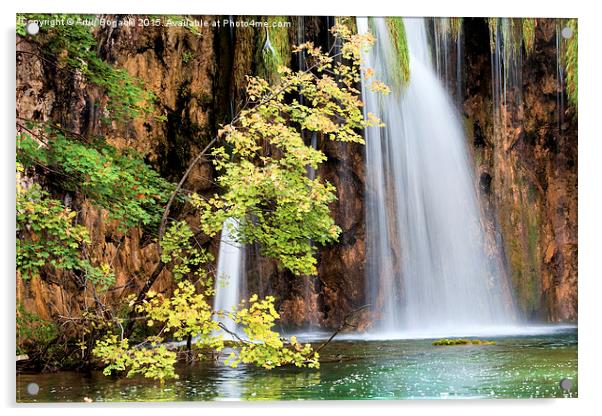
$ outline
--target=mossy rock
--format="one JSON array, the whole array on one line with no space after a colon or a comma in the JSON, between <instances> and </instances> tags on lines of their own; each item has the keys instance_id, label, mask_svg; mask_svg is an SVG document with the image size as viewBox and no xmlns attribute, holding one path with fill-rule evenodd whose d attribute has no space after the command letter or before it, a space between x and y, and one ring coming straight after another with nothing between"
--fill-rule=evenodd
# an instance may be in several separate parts
<instances>
[{"instance_id":1,"label":"mossy rock","mask_svg":"<svg viewBox=\"0 0 602 416\"><path fill-rule=\"evenodd\" d=\"M394 48L395 49L396 57L390 65L392 68L394 74L399 74L399 81L401 86L405 86L409 83L410 75L410 59L408 46L403 18L399 17L387 17L385 19Z\"/></svg>"},{"instance_id":2,"label":"mossy rock","mask_svg":"<svg viewBox=\"0 0 602 416\"><path fill-rule=\"evenodd\" d=\"M496 345L495 341L484 340L474 339L440 339L432 342L432 346L444 346L465 345Z\"/></svg>"}]
</instances>

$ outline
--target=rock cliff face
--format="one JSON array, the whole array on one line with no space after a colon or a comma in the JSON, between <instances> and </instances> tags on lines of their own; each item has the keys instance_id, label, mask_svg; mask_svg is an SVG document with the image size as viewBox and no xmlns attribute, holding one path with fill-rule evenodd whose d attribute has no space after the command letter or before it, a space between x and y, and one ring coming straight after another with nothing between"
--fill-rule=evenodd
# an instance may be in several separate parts
<instances>
[{"instance_id":1,"label":"rock cliff face","mask_svg":"<svg viewBox=\"0 0 602 416\"><path fill-rule=\"evenodd\" d=\"M488 226L493 231L502 247L515 296L515 300L526 319L552 321L577 321L577 120L574 108L563 106L566 94L557 60L557 22L553 19L537 19L534 51L526 55L523 49L522 64L514 82L510 81L503 100L497 105L499 113L497 120L493 92L496 87L492 74L496 71L489 45L482 41L489 38L487 22L482 19L465 19L465 94L463 106L481 199L490 219Z\"/></svg>"},{"instance_id":2,"label":"rock cliff face","mask_svg":"<svg viewBox=\"0 0 602 416\"><path fill-rule=\"evenodd\" d=\"M535 51L523 60L520 106L503 112L503 129L494 119L488 26L484 19L465 19L464 86L463 108L481 198L491 220L488 225L495 240L503 248L517 303L527 318L554 321L577 320L577 126L573 108L558 108L558 97L564 94L556 74L555 22L540 19L536 28ZM87 84L82 77L41 56L36 44L23 37L17 40L17 117L55 122L83 136L102 135L117 148L131 147L148 154L148 161L170 181L177 181L192 158L214 137L220 123L227 121L241 101L245 74L264 72L256 52L263 46L265 34L252 28L224 29L201 28L198 34L182 28L127 27L99 30L96 34L100 56L142 79L158 98L158 107L167 120L105 125L96 105L105 98L97 88ZM309 324L330 328L339 326L347 314L365 303L365 221L364 204L365 166L364 151L361 145L333 143L317 136L316 144L329 158L317 173L336 186L338 199L331 207L337 223L343 230L338 244L319 248L319 276L297 278L279 270L276 264L259 256L256 246L246 249L247 292L276 295L284 323L301 327ZM150 233L137 229L122 235L103 213L73 195L56 195L79 212L81 221L89 230L97 248L94 256L113 265L118 282L106 296L115 298L140 288L158 261L157 248ZM59 274L23 282L18 278L18 299L28 309L44 317L77 314L77 305L83 304L80 289ZM293 25L280 41L291 45L303 38L327 46L327 18L303 18L304 34L298 31L299 18L291 18ZM214 168L207 162L197 165L184 188L205 194L213 193ZM164 270L153 288L159 291L171 290L170 273ZM290 48L282 57L296 67L301 64L290 56ZM218 241L204 241L216 254Z\"/></svg>"}]
</instances>

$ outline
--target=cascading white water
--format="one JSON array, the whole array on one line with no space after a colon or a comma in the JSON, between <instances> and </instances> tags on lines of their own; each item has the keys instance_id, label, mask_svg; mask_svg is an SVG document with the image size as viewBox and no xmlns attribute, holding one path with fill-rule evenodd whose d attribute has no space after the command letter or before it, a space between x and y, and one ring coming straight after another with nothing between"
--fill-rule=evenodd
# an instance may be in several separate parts
<instances>
[{"instance_id":1,"label":"cascading white water","mask_svg":"<svg viewBox=\"0 0 602 416\"><path fill-rule=\"evenodd\" d=\"M242 269L244 253L242 245L236 241L236 235L238 223L235 219L230 218L224 221L222 231L218 256L217 273L215 284L214 310L226 312L230 312L237 308L241 300L241 295L243 283L243 273ZM219 318L218 320L231 331L236 332L235 322L227 318Z\"/></svg>"},{"instance_id":2,"label":"cascading white water","mask_svg":"<svg viewBox=\"0 0 602 416\"><path fill-rule=\"evenodd\" d=\"M439 17L434 17L430 19L433 30L433 41L434 63L435 69L448 91L452 91L457 107L460 108L462 99L462 72L463 56L462 52L463 38L461 18Z\"/></svg>"},{"instance_id":3,"label":"cascading white water","mask_svg":"<svg viewBox=\"0 0 602 416\"><path fill-rule=\"evenodd\" d=\"M363 79L363 97L366 111L380 116L387 127L371 127L366 130L366 180L367 290L370 303L378 319L376 330L383 334L424 332L438 334L475 333L475 329L512 323L512 310L504 304L500 272L489 259L484 246L484 234L477 197L461 122L452 101L444 89L433 68L423 19L413 18L404 19L410 62L410 80L408 85L396 88L400 74L391 72L397 57L387 24L382 18L358 18L357 24L360 34L372 30L377 42L364 57L364 65L375 70L375 77L393 88L387 96L370 91Z\"/></svg>"}]
</instances>

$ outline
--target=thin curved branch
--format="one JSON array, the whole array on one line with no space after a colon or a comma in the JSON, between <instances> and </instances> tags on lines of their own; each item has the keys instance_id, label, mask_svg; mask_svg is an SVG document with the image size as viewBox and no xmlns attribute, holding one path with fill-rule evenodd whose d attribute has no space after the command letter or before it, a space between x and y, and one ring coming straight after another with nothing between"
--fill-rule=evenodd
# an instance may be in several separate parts
<instances>
[{"instance_id":1,"label":"thin curved branch","mask_svg":"<svg viewBox=\"0 0 602 416\"><path fill-rule=\"evenodd\" d=\"M245 344L250 344L252 343L239 337L235 332L231 331L221 322L219 322L218 325L220 328L230 335L234 337L242 343Z\"/></svg>"},{"instance_id":2,"label":"thin curved branch","mask_svg":"<svg viewBox=\"0 0 602 416\"><path fill-rule=\"evenodd\" d=\"M370 304L366 304L357 309L353 310L346 315L343 322L337 329L329 338L329 339L320 345L314 352L317 353L320 351L334 339L337 334L347 326L354 327L347 320L358 312L367 308L371 305Z\"/></svg>"},{"instance_id":3,"label":"thin curved branch","mask_svg":"<svg viewBox=\"0 0 602 416\"><path fill-rule=\"evenodd\" d=\"M174 190L170 196L164 211L159 228L159 254L161 254L161 240L164 234L166 225L169 217L169 213L174 200L177 194L182 187L192 170L197 163L204 159L205 155L210 149L217 140L217 137L214 137L199 154L195 158L190 164L185 172Z\"/></svg>"},{"instance_id":4,"label":"thin curved branch","mask_svg":"<svg viewBox=\"0 0 602 416\"><path fill-rule=\"evenodd\" d=\"M163 270L166 265L161 258L162 250L161 243L169 217L170 210L176 196L182 187L194 167L198 163L203 160L206 154L217 140L215 136L196 157L190 164L170 196L163 213L158 232L158 247L159 261L151 275L138 294L135 303L137 304L143 301L147 293ZM133 309L130 313L129 320L125 333L127 338L131 335L134 323L135 312Z\"/></svg>"}]
</instances>

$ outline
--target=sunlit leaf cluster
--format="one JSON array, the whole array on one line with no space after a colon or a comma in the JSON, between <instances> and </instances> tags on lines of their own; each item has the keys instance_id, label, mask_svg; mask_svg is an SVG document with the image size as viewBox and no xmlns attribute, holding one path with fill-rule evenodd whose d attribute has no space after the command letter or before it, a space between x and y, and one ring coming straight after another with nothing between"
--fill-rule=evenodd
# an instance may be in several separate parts
<instances>
[{"instance_id":1,"label":"sunlit leaf cluster","mask_svg":"<svg viewBox=\"0 0 602 416\"><path fill-rule=\"evenodd\" d=\"M206 290L201 293L197 292L194 285L187 281L181 281L170 298L166 298L153 292L149 293L143 303L136 306L137 311L147 318L147 326L157 325L160 329L160 334L163 335L168 333L177 339L181 339L187 336L197 336L210 339L212 333L219 329L217 322L212 320L213 313Z\"/></svg>"},{"instance_id":2,"label":"sunlit leaf cluster","mask_svg":"<svg viewBox=\"0 0 602 416\"><path fill-rule=\"evenodd\" d=\"M207 348L218 353L228 347L230 352L225 361L226 365L236 367L241 363L250 364L269 369L284 365L315 368L319 368L318 355L309 344L301 345L294 336L289 340L282 339L273 329L279 316L274 307L274 297L259 299L255 294L248 300L248 308L243 305L236 311L213 311L206 293L196 291L195 285L185 280L180 282L171 297L166 297L160 294L150 293L147 300L135 307L149 328L156 328L156 334L149 336L137 346L131 346L128 339L109 334L97 342L92 352L104 365L104 374L123 373L130 377L139 374L159 380L177 377L174 367L177 354L167 349L164 342L167 337L177 340L189 338L193 339L193 344L202 351ZM232 333L218 322L218 317L228 317L238 325L244 335L235 335L233 341L224 341L232 337Z\"/></svg>"},{"instance_id":3,"label":"sunlit leaf cluster","mask_svg":"<svg viewBox=\"0 0 602 416\"><path fill-rule=\"evenodd\" d=\"M202 283L207 290L211 290L212 286L212 280L210 276L206 271L205 266L209 264L214 260L213 256L198 244L194 244L194 234L187 223L184 221L174 221L166 231L161 240L161 258L164 263L169 263L175 280L179 281L186 276L193 278L197 281ZM212 293L205 293L209 295Z\"/></svg>"},{"instance_id":4,"label":"sunlit leaf cluster","mask_svg":"<svg viewBox=\"0 0 602 416\"><path fill-rule=\"evenodd\" d=\"M109 335L96 343L96 345L93 350L93 354L101 359L106 365L103 370L103 374L108 375L115 373L125 373L129 378L139 374L147 378L156 379L162 381L166 379L178 378L174 367L177 361L177 354L169 350L163 345L153 344L135 347L130 347L128 339L120 339L115 335Z\"/></svg>"},{"instance_id":5,"label":"sunlit leaf cluster","mask_svg":"<svg viewBox=\"0 0 602 416\"><path fill-rule=\"evenodd\" d=\"M279 81L273 85L258 77L249 77L246 91L249 101L234 122L222 128L219 134L226 144L215 149L213 153L215 166L219 173L218 184L224 191L207 201L199 198L192 198L192 202L201 210L201 223L204 231L212 236L217 234L228 217L238 220L240 243L259 243L263 255L277 259L286 268L297 274L316 274L315 244L324 244L337 240L340 230L330 215L329 204L336 200L334 187L319 176L314 179L307 176L307 168L316 170L326 158L323 152L305 143L301 132L315 132L325 139L346 142L364 143L361 132L367 125L380 125L380 120L374 116L364 119L360 91L356 88L360 80L361 49L373 43L373 36L353 34L345 25L336 25L332 32L342 40L341 54L342 60L337 60L309 42L298 46L294 51L306 53L309 71L294 71L285 67L279 67ZM303 102L296 98L300 93L304 98Z\"/></svg>"},{"instance_id":6,"label":"sunlit leaf cluster","mask_svg":"<svg viewBox=\"0 0 602 416\"><path fill-rule=\"evenodd\" d=\"M299 367L319 368L319 354L313 350L310 344L301 345L293 335L286 343L273 328L279 316L274 307L274 298L270 296L260 300L256 294L249 299L249 306L241 308L233 316L234 321L243 329L248 341L243 343L240 348L232 352L226 361L228 365L235 367L242 363L255 365L270 369L286 364L292 364Z\"/></svg>"},{"instance_id":7,"label":"sunlit leaf cluster","mask_svg":"<svg viewBox=\"0 0 602 416\"><path fill-rule=\"evenodd\" d=\"M90 243L89 233L86 228L76 223L76 212L66 207L58 200L52 198L37 183L26 188L17 183L16 218L17 229L16 250L16 265L22 279L27 280L38 274L43 267L52 267L56 269L77 271L90 281L105 289L114 282L115 278L109 266L104 263L98 266L93 266L89 259L83 255L82 248ZM18 163L18 169L22 170L22 166ZM19 178L21 172L17 172Z\"/></svg>"}]
</instances>

